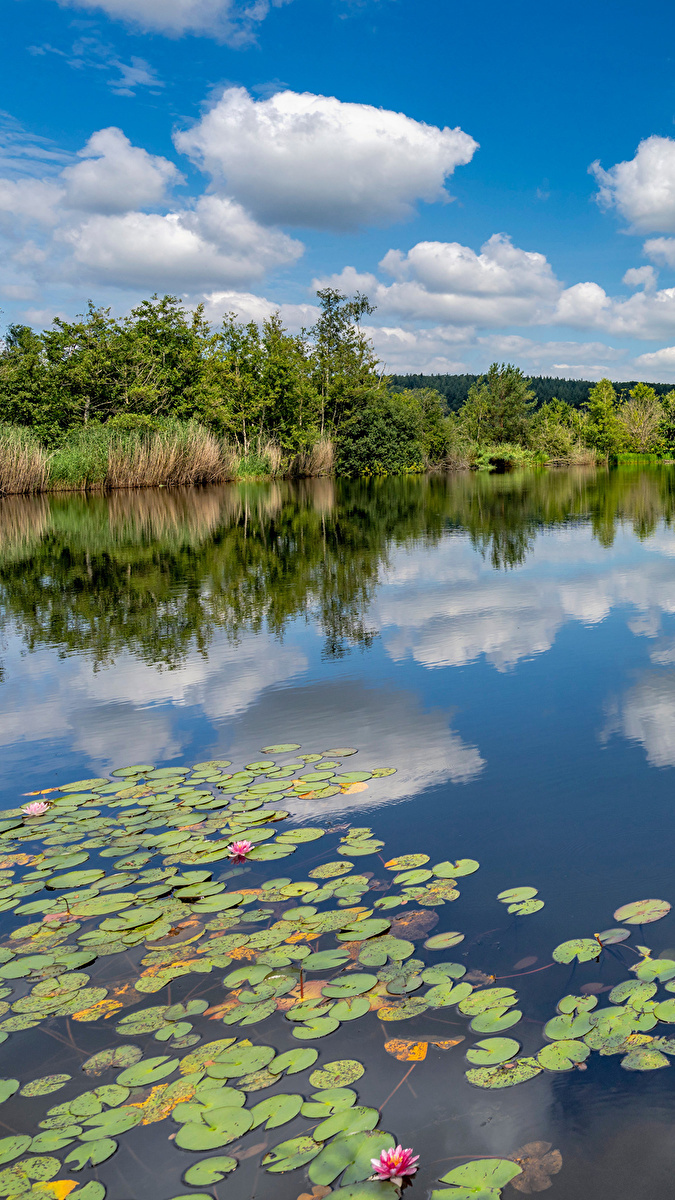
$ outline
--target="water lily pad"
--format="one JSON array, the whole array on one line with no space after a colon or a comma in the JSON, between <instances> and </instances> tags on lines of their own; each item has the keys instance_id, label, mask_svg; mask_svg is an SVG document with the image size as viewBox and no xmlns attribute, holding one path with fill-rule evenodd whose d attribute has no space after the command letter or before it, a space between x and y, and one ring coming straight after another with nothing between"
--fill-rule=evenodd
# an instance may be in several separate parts
<instances>
[{"instance_id":1,"label":"water lily pad","mask_svg":"<svg viewBox=\"0 0 675 1200\"><path fill-rule=\"evenodd\" d=\"M266 1129L276 1128L294 1119L299 1113L304 1101L303 1096L299 1094L276 1094L261 1101L251 1109L252 1119L252 1130L264 1124Z\"/></svg>"},{"instance_id":2,"label":"water lily pad","mask_svg":"<svg viewBox=\"0 0 675 1200\"><path fill-rule=\"evenodd\" d=\"M226 1175L235 1170L238 1164L236 1159L228 1156L215 1156L210 1158L204 1159L190 1167L183 1173L183 1181L192 1186L211 1185L222 1181Z\"/></svg>"},{"instance_id":3,"label":"water lily pad","mask_svg":"<svg viewBox=\"0 0 675 1200\"><path fill-rule=\"evenodd\" d=\"M326 1016L318 1015L315 1017L309 1017L304 1023L296 1025L293 1030L293 1036L300 1040L313 1039L324 1037L333 1032L339 1027L340 1022L331 1015Z\"/></svg>"},{"instance_id":4,"label":"water lily pad","mask_svg":"<svg viewBox=\"0 0 675 1200\"><path fill-rule=\"evenodd\" d=\"M309 1077L310 1084L320 1090L346 1087L362 1077L365 1071L365 1067L358 1060L342 1059L327 1063L322 1068L315 1071Z\"/></svg>"},{"instance_id":5,"label":"water lily pad","mask_svg":"<svg viewBox=\"0 0 675 1200\"><path fill-rule=\"evenodd\" d=\"M291 1139L276 1146L265 1155L261 1164L271 1173L284 1173L295 1169L306 1164L318 1155L322 1148L320 1143L315 1142L313 1138L305 1135Z\"/></svg>"},{"instance_id":6,"label":"water lily pad","mask_svg":"<svg viewBox=\"0 0 675 1200\"><path fill-rule=\"evenodd\" d=\"M291 1075L303 1071L315 1063L318 1057L318 1050L308 1047L289 1050L274 1058L268 1068L273 1075L278 1076L284 1073Z\"/></svg>"},{"instance_id":7,"label":"water lily pad","mask_svg":"<svg viewBox=\"0 0 675 1200\"><path fill-rule=\"evenodd\" d=\"M617 944L627 939L631 936L630 931L620 928L610 929L601 932L597 936L604 945L608 945Z\"/></svg>"},{"instance_id":8,"label":"water lily pad","mask_svg":"<svg viewBox=\"0 0 675 1200\"><path fill-rule=\"evenodd\" d=\"M504 1038L494 1037L478 1042L466 1052L467 1061L477 1066L496 1066L514 1057L520 1049L520 1043L510 1038Z\"/></svg>"},{"instance_id":9,"label":"water lily pad","mask_svg":"<svg viewBox=\"0 0 675 1200\"><path fill-rule=\"evenodd\" d=\"M387 1022L409 1019L419 1015L427 1010L428 1006L425 997L410 997L398 1002L385 1005L378 1009L378 1016L380 1020Z\"/></svg>"},{"instance_id":10,"label":"water lily pad","mask_svg":"<svg viewBox=\"0 0 675 1200\"><path fill-rule=\"evenodd\" d=\"M552 1071L566 1071L572 1069L576 1063L584 1062L590 1053L590 1047L581 1041L576 1040L562 1039L542 1048L537 1055L538 1062L545 1068Z\"/></svg>"},{"instance_id":11,"label":"water lily pad","mask_svg":"<svg viewBox=\"0 0 675 1200\"><path fill-rule=\"evenodd\" d=\"M326 879L338 877L348 873L352 868L354 864L344 861L332 862L313 868L309 873L310 879Z\"/></svg>"},{"instance_id":12,"label":"water lily pad","mask_svg":"<svg viewBox=\"0 0 675 1200\"><path fill-rule=\"evenodd\" d=\"M447 949L458 944L464 940L465 934L456 931L434 935L427 939L424 943L425 948L436 950Z\"/></svg>"},{"instance_id":13,"label":"water lily pad","mask_svg":"<svg viewBox=\"0 0 675 1200\"><path fill-rule=\"evenodd\" d=\"M365 973L352 973L322 987L322 995L333 998L360 996L371 990L378 982L377 976Z\"/></svg>"},{"instance_id":14,"label":"water lily pad","mask_svg":"<svg viewBox=\"0 0 675 1200\"><path fill-rule=\"evenodd\" d=\"M574 1012L588 1012L592 1010L597 1006L598 1000L597 996L592 994L584 994L580 995L566 995L558 1002L557 1007L558 1012L562 1014L570 1014Z\"/></svg>"},{"instance_id":15,"label":"water lily pad","mask_svg":"<svg viewBox=\"0 0 675 1200\"><path fill-rule=\"evenodd\" d=\"M510 904L507 909L508 913L519 915L528 915L541 910L544 906L544 901L537 899L531 899L516 903Z\"/></svg>"},{"instance_id":16,"label":"water lily pad","mask_svg":"<svg viewBox=\"0 0 675 1200\"><path fill-rule=\"evenodd\" d=\"M204 1114L203 1123L191 1122L184 1123L175 1138L175 1144L182 1149L195 1151L216 1149L226 1145L244 1135L252 1127L253 1119L251 1111L241 1107L224 1106L210 1110L208 1116Z\"/></svg>"},{"instance_id":17,"label":"water lily pad","mask_svg":"<svg viewBox=\"0 0 675 1200\"><path fill-rule=\"evenodd\" d=\"M553 1018L544 1025L544 1035L553 1040L567 1040L582 1037L592 1028L592 1022L587 1013L583 1012L579 1014L574 1013L561 1015Z\"/></svg>"},{"instance_id":18,"label":"water lily pad","mask_svg":"<svg viewBox=\"0 0 675 1200\"><path fill-rule=\"evenodd\" d=\"M460 859L455 862L446 861L437 864L432 867L432 871L434 875L440 878L457 878L471 874L478 870L480 865L477 860L467 859Z\"/></svg>"},{"instance_id":19,"label":"water lily pad","mask_svg":"<svg viewBox=\"0 0 675 1200\"><path fill-rule=\"evenodd\" d=\"M563 943L557 946L552 953L553 960L560 963L570 963L575 957L580 962L586 962L599 957L602 947L597 940L588 938L576 938Z\"/></svg>"},{"instance_id":20,"label":"water lily pad","mask_svg":"<svg viewBox=\"0 0 675 1200\"><path fill-rule=\"evenodd\" d=\"M385 863L386 869L396 871L407 870L424 866L429 860L429 855L423 854L410 854L396 857L391 859Z\"/></svg>"},{"instance_id":21,"label":"water lily pad","mask_svg":"<svg viewBox=\"0 0 675 1200\"><path fill-rule=\"evenodd\" d=\"M209 1073L215 1078L228 1078L246 1075L267 1067L275 1057L275 1053L272 1047L266 1046L254 1046L244 1041L237 1044L219 1054L213 1067L209 1068Z\"/></svg>"},{"instance_id":22,"label":"water lily pad","mask_svg":"<svg viewBox=\"0 0 675 1200\"><path fill-rule=\"evenodd\" d=\"M347 925L337 935L338 940L343 941L363 941L376 936L386 931L391 927L391 923L388 919L382 918L367 918Z\"/></svg>"},{"instance_id":23,"label":"water lily pad","mask_svg":"<svg viewBox=\"0 0 675 1200\"><path fill-rule=\"evenodd\" d=\"M64 1086L73 1077L68 1074L55 1074L42 1077L26 1084L20 1090L20 1095L29 1097L46 1095L55 1092Z\"/></svg>"},{"instance_id":24,"label":"water lily pad","mask_svg":"<svg viewBox=\"0 0 675 1200\"><path fill-rule=\"evenodd\" d=\"M477 1033L487 1033L492 1034L504 1031L518 1024L522 1017L522 1011L505 1007L495 1007L489 1009L473 1018L470 1024L471 1031Z\"/></svg>"},{"instance_id":25,"label":"water lily pad","mask_svg":"<svg viewBox=\"0 0 675 1200\"><path fill-rule=\"evenodd\" d=\"M30 1135L16 1135L0 1139L0 1164L4 1164L12 1161L26 1151L31 1143L31 1139Z\"/></svg>"},{"instance_id":26,"label":"water lily pad","mask_svg":"<svg viewBox=\"0 0 675 1200\"><path fill-rule=\"evenodd\" d=\"M331 1017L339 1022L357 1019L365 1015L370 1010L370 1004L367 996L358 996L338 1001L333 1007L331 1011Z\"/></svg>"},{"instance_id":27,"label":"water lily pad","mask_svg":"<svg viewBox=\"0 0 675 1200\"><path fill-rule=\"evenodd\" d=\"M631 1005L635 1000L643 1001L651 999L657 993L657 985L650 981L632 980L622 982L610 991L608 999L614 1004L620 1004L627 1000Z\"/></svg>"},{"instance_id":28,"label":"water lily pad","mask_svg":"<svg viewBox=\"0 0 675 1200\"><path fill-rule=\"evenodd\" d=\"M431 987L424 997L426 1004L434 1008L447 1007L459 1003L467 998L473 990L470 983L453 983L449 980Z\"/></svg>"},{"instance_id":29,"label":"water lily pad","mask_svg":"<svg viewBox=\"0 0 675 1200\"><path fill-rule=\"evenodd\" d=\"M658 1050L651 1050L642 1048L638 1048L628 1053L621 1061L621 1067L627 1070L638 1071L654 1070L669 1066L668 1058Z\"/></svg>"},{"instance_id":30,"label":"water lily pad","mask_svg":"<svg viewBox=\"0 0 675 1200\"><path fill-rule=\"evenodd\" d=\"M88 1165L95 1166L105 1161L113 1155L118 1147L118 1143L112 1138L103 1138L98 1140L87 1142L75 1148L64 1160L74 1170L79 1171Z\"/></svg>"},{"instance_id":31,"label":"water lily pad","mask_svg":"<svg viewBox=\"0 0 675 1200\"><path fill-rule=\"evenodd\" d=\"M314 1158L308 1172L310 1180L315 1184L324 1185L332 1184L343 1171L342 1184L347 1185L367 1180L373 1173L371 1159L378 1158L383 1150L394 1148L395 1143L393 1137L384 1131L367 1130L358 1133L344 1134L335 1137L326 1144L319 1155Z\"/></svg>"},{"instance_id":32,"label":"water lily pad","mask_svg":"<svg viewBox=\"0 0 675 1200\"><path fill-rule=\"evenodd\" d=\"M16 1093L19 1087L19 1080L11 1078L0 1079L0 1104Z\"/></svg>"},{"instance_id":33,"label":"water lily pad","mask_svg":"<svg viewBox=\"0 0 675 1200\"><path fill-rule=\"evenodd\" d=\"M655 960L649 959L640 963L635 969L635 973L638 979L644 981L658 980L662 982L675 978L675 960L669 959L659 959Z\"/></svg>"},{"instance_id":34,"label":"water lily pad","mask_svg":"<svg viewBox=\"0 0 675 1200\"><path fill-rule=\"evenodd\" d=\"M517 903L534 898L537 895L538 889L528 886L525 886L508 889L498 894L497 899L501 902L507 904Z\"/></svg>"},{"instance_id":35,"label":"water lily pad","mask_svg":"<svg viewBox=\"0 0 675 1200\"><path fill-rule=\"evenodd\" d=\"M275 754L290 752L294 752L300 749L300 745L291 743L284 743L280 744L276 744L264 747L262 747L262 753ZM327 753L335 753L330 751Z\"/></svg>"},{"instance_id":36,"label":"water lily pad","mask_svg":"<svg viewBox=\"0 0 675 1200\"><path fill-rule=\"evenodd\" d=\"M498 1200L502 1188L522 1172L522 1168L512 1160L491 1158L463 1164L453 1169L441 1177L441 1182L452 1185L449 1190L438 1190L431 1193L432 1200L472 1200Z\"/></svg>"},{"instance_id":37,"label":"water lily pad","mask_svg":"<svg viewBox=\"0 0 675 1200\"><path fill-rule=\"evenodd\" d=\"M467 1080L475 1086L492 1089L500 1089L528 1081L541 1073L542 1068L534 1057L526 1057L491 1068L479 1068L466 1071Z\"/></svg>"},{"instance_id":38,"label":"water lily pad","mask_svg":"<svg viewBox=\"0 0 675 1200\"><path fill-rule=\"evenodd\" d=\"M170 1075L176 1068L179 1062L178 1058L169 1058L165 1056L156 1056L145 1059L121 1072L117 1077L116 1082L121 1085L131 1087L141 1087L156 1083Z\"/></svg>"},{"instance_id":39,"label":"water lily pad","mask_svg":"<svg viewBox=\"0 0 675 1200\"><path fill-rule=\"evenodd\" d=\"M648 899L629 903L618 908L613 915L615 920L629 924L643 924L655 922L666 916L671 909L671 905L666 901L654 899Z\"/></svg>"},{"instance_id":40,"label":"water lily pad","mask_svg":"<svg viewBox=\"0 0 675 1200\"><path fill-rule=\"evenodd\" d=\"M357 1106L339 1111L319 1124L313 1132L314 1140L319 1141L326 1141L338 1134L351 1134L374 1129L380 1119L380 1110L363 1106Z\"/></svg>"},{"instance_id":41,"label":"water lily pad","mask_svg":"<svg viewBox=\"0 0 675 1200\"><path fill-rule=\"evenodd\" d=\"M658 1020L669 1023L675 1023L675 998L660 1002L656 1006L653 1011Z\"/></svg>"}]
</instances>

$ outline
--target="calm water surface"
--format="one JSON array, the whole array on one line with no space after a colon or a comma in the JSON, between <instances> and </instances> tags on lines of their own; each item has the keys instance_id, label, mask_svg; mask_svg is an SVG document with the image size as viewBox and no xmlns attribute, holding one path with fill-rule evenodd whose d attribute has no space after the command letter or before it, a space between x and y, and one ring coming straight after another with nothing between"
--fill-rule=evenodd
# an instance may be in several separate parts
<instances>
[{"instance_id":1,"label":"calm water surface","mask_svg":"<svg viewBox=\"0 0 675 1200\"><path fill-rule=\"evenodd\" d=\"M462 882L460 900L439 910L439 929L462 929L467 946L445 954L498 977L511 977L525 957L531 973L514 982L525 1017L513 1034L535 1053L559 997L589 981L609 985L627 976L618 960L542 970L558 942L608 928L618 905L646 896L675 900L675 476L666 469L388 480L349 484L318 481L89 497L14 498L0 501L2 806L15 807L18 794L139 762L171 765L224 757L246 764L269 742L298 742L306 752L337 746L359 747L349 766L396 766L397 774L356 795L296 803L300 818L370 826L390 855L421 851L442 859L477 858L482 870ZM422 1154L424 1166L408 1196L423 1196L456 1155L510 1154L525 1143L546 1140L562 1151L563 1169L551 1180L550 1200L670 1198L675 1164L675 1069L628 1074L617 1057L591 1056L587 1070L540 1077L498 1093L468 1087L462 1047L422 1062L387 1105L382 1125ZM147 1131L125 1133L119 1153L100 1169L110 1200L162 1200L189 1192L174 1167L164 1179L153 1169L137 1187L133 1152L147 1161ZM379 1106L408 1068L385 1055L381 1029L374 1017L340 1029L329 1057L367 1055L375 1084L359 1102ZM304 1172L271 1177L258 1170L259 1155L250 1157L213 1195L291 1200L308 1187ZM537 886L546 908L514 924L494 898L505 887ZM450 1009L389 1028L389 1037L443 1036ZM672 914L632 939L675 954L675 918ZM246 1144L275 1143L304 1130L251 1134ZM150 1127L159 1160L164 1156L167 1124ZM7 1042L3 1077L16 1071Z\"/></svg>"}]
</instances>

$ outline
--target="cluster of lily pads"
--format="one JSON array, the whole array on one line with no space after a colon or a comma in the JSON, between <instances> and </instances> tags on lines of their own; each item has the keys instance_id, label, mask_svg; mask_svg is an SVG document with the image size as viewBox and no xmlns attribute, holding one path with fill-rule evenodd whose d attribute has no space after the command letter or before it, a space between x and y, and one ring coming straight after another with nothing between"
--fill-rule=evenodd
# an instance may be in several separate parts
<instances>
[{"instance_id":1,"label":"cluster of lily pads","mask_svg":"<svg viewBox=\"0 0 675 1200\"><path fill-rule=\"evenodd\" d=\"M535 1055L520 1056L520 1042L503 1034L523 1018L514 988L494 986L494 977L468 977L464 963L433 960L465 939L459 930L431 934L439 910L459 897L458 880L479 870L475 859L432 862L429 855L413 853L387 859L369 827L291 827L286 804L298 797L320 799L365 790L371 780L392 775L393 767L347 772L341 760L357 753L352 747L301 755L295 743L263 747L267 757L232 772L229 760L209 760L190 769L138 765L38 793L44 813L15 809L0 822L0 910L19 918L0 945L0 1040L61 1018L100 1026L106 1041L71 1074L0 1080L0 1103L14 1099L13 1128L23 1123L19 1097L46 1096L65 1088L70 1098L47 1109L34 1132L0 1138L0 1197L28 1196L104 1200L106 1186L94 1177L82 1186L63 1175L93 1170L113 1156L125 1131L171 1118L171 1142L179 1151L208 1156L187 1164L182 1180L190 1187L212 1187L238 1167L238 1142L255 1128L270 1131L304 1118L307 1130L266 1148L260 1164L271 1176L304 1167L313 1186L336 1186L341 1200L398 1195L397 1187L372 1162L400 1160L394 1136L380 1128L381 1109L360 1104L355 1085L366 1069L354 1058L320 1063L316 1042L372 1012L386 1026L439 1009L452 1009L478 1039L466 1050L466 1079L480 1088L502 1088L582 1064L592 1051L623 1054L622 1066L640 1071L666 1065L675 1043L647 1034L660 1022L675 1022L675 999L654 1001L658 981L675 992L675 960L652 960L646 947L636 948L635 979L618 984L601 1010L594 995L564 996L544 1030L548 1043ZM434 1200L492 1197L522 1173L520 1159L488 1159L465 1163L444 1175ZM333 833L330 849L303 862L303 878L272 877L246 887L246 876ZM556 962L589 961L630 936L624 928L557 946ZM388 1039L384 1049L399 1061L422 1061L430 1044L445 1050L464 1040L465 1035L429 1043ZM516 920L544 907L534 887L516 887L497 895ZM616 911L616 920L642 925L668 912L666 902L646 901ZM140 1008L149 996L183 978L203 994ZM121 984L99 963L95 983L87 968L122 953L133 965ZM279 1052L257 1028L269 1020L272 1040L279 1035L279 1018L296 1045ZM204 1041L207 1020L233 1027L233 1036ZM297 1089L251 1098L309 1071ZM248 843L244 864L231 865L232 842ZM190 1191L172 1200L208 1200L212 1193ZM378 872L356 869L354 860L370 856ZM415 957L415 941L422 941L426 957ZM95 1084L83 1093L81 1077Z\"/></svg>"}]
</instances>

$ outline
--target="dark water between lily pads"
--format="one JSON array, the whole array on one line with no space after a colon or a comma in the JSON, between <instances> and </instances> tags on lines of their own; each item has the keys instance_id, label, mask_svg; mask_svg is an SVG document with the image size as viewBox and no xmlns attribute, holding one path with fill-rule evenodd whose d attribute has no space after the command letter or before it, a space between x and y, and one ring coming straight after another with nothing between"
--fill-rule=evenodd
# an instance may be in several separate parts
<instances>
[{"instance_id":1,"label":"dark water between lily pads","mask_svg":"<svg viewBox=\"0 0 675 1200\"><path fill-rule=\"evenodd\" d=\"M272 1096L302 1096L304 1104L323 1089L314 1073L327 1063L353 1059L365 1069L351 1084L354 1108L382 1110L377 1127L420 1154L420 1170L404 1196L423 1197L464 1160L530 1158L524 1173L505 1185L504 1197L549 1186L550 1200L667 1200L675 1169L675 1012L668 967L655 987L608 1001L611 988L634 975L648 946L654 959L675 959L675 914L642 925L614 919L619 906L648 898L675 900L675 473L668 469L437 477L350 483L320 481L0 501L0 1077L21 1087L56 1074L70 1076L0 1104L0 1195L69 1195L48 1181L75 1180L74 1200L289 1200L331 1186L341 1197L372 1195L334 1167L347 1136L363 1139L379 1117L308 1109L268 1129L249 1111ZM478 1028L421 971L453 962L476 998L493 987L516 989L501 1003L507 1023ZM565 994L599 1001L566 1037L588 1055L569 1070L540 1069L544 1026ZM466 1052L488 1037L513 1038L515 1066L468 1078ZM348 999L332 1019L316 984L371 975L366 1013ZM550 965L559 943L623 927L626 941L608 938L596 958ZM269 1173L274 1146L315 1134L317 1147L296 1170ZM17 825L23 794L97 779L79 789L47 793L50 811ZM520 886L535 889L544 907L524 915L510 914L497 893ZM233 868L223 849L238 832L259 838L244 868ZM319 1055L295 1073L274 1073L275 1056L308 1047ZM204 1159L235 1159L220 1183L183 1173ZM257 1052L233 1066L221 1039L250 1039ZM616 1035L592 1015L624 1002L626 1016ZM343 948L331 967L304 968L302 955ZM191 787L178 773L152 776L149 770L216 763L198 770ZM422 878L384 864L407 855L427 856L412 867ZM508 1087L505 1075L531 1059L531 1079ZM443 950L424 943L455 930L464 938ZM325 863L353 864L343 875L312 874ZM252 968L253 978L222 983L236 969ZM366 938L348 923L380 921ZM308 1001L304 1022L285 1015ZM98 1052L132 1046L112 1062Z\"/></svg>"}]
</instances>

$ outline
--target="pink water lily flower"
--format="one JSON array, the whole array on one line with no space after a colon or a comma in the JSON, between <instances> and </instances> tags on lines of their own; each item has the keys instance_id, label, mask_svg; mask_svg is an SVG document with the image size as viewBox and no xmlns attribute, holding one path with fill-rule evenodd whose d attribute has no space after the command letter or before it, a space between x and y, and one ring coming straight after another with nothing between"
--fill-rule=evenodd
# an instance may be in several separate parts
<instances>
[{"instance_id":1,"label":"pink water lily flower","mask_svg":"<svg viewBox=\"0 0 675 1200\"><path fill-rule=\"evenodd\" d=\"M51 806L48 802L40 801L35 801L26 805L22 810L22 811L26 816L35 817L43 815L48 812Z\"/></svg>"},{"instance_id":2,"label":"pink water lily flower","mask_svg":"<svg viewBox=\"0 0 675 1200\"><path fill-rule=\"evenodd\" d=\"M247 840L230 843L227 848L227 855L235 862L241 862L245 861L246 856L253 848L253 843Z\"/></svg>"},{"instance_id":3,"label":"pink water lily flower","mask_svg":"<svg viewBox=\"0 0 675 1200\"><path fill-rule=\"evenodd\" d=\"M388 1180L400 1187L404 1177L414 1175L418 1168L417 1163L420 1155L414 1155L412 1148L403 1149L401 1145L397 1145L394 1149L382 1150L379 1159L372 1159L371 1162L376 1174L372 1178L382 1180Z\"/></svg>"}]
</instances>

